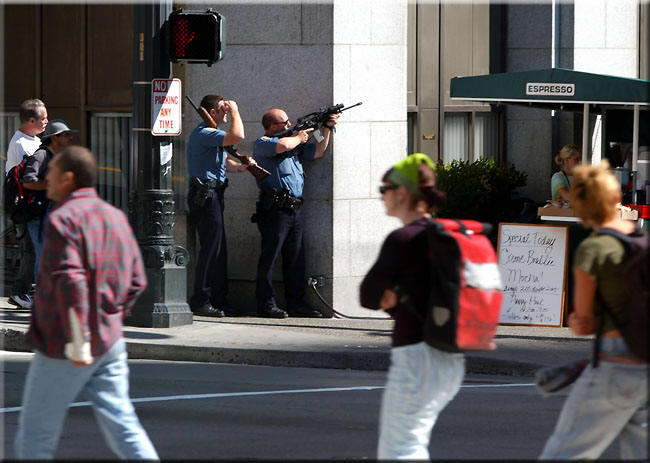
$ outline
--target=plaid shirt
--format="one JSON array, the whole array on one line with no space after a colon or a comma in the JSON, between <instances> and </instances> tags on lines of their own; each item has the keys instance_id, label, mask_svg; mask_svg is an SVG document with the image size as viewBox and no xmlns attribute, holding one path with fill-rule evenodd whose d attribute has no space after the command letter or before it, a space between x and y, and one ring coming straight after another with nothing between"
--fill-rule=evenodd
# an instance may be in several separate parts
<instances>
[{"instance_id":1,"label":"plaid shirt","mask_svg":"<svg viewBox=\"0 0 650 463\"><path fill-rule=\"evenodd\" d=\"M64 358L64 345L72 339L67 308L74 308L80 320L85 337L90 338L92 356L97 358L107 352L122 335L122 321L147 283L139 248L125 215L119 210L100 199L94 188L82 188L74 191L64 199L51 211L44 230L44 239L38 274L38 283L31 315L30 327L26 337L31 346L51 358Z\"/></svg>"}]
</instances>

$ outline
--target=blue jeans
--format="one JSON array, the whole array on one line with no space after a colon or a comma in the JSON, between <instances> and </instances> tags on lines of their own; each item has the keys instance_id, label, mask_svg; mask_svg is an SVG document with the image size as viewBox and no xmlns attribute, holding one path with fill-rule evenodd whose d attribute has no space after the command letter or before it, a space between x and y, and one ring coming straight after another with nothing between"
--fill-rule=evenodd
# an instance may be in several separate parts
<instances>
[{"instance_id":1,"label":"blue jeans","mask_svg":"<svg viewBox=\"0 0 650 463\"><path fill-rule=\"evenodd\" d=\"M428 448L432 429L440 412L453 398L459 390L465 373L463 354L442 352L423 342L391 348L391 363L381 405L377 459L384 460L405 459L409 460L422 459L429 460Z\"/></svg>"},{"instance_id":2,"label":"blue jeans","mask_svg":"<svg viewBox=\"0 0 650 463\"><path fill-rule=\"evenodd\" d=\"M34 282L37 278L39 265L39 261L43 243L43 234L47 217L47 213L42 219L38 218L30 220L26 224L29 236L33 244L34 252Z\"/></svg>"},{"instance_id":3,"label":"blue jeans","mask_svg":"<svg viewBox=\"0 0 650 463\"><path fill-rule=\"evenodd\" d=\"M53 459L69 406L81 391L92 404L99 426L111 450L123 459L158 459L158 455L138 419L128 394L129 387L127 358L124 339L120 339L106 354L95 359L92 365L85 367L75 367L68 359L56 359L48 357L37 351L30 365L25 384L17 434L14 442L15 458L20 459Z\"/></svg>"},{"instance_id":4,"label":"blue jeans","mask_svg":"<svg viewBox=\"0 0 650 463\"><path fill-rule=\"evenodd\" d=\"M617 437L620 438L620 451L622 459L644 460L648 458L648 366L643 364L625 364L600 360L598 368L587 367L572 387L571 391L565 402L553 433L546 444L540 459L564 460L571 459L597 459ZM601 351L614 355L629 354L621 338L602 338Z\"/></svg>"}]
</instances>

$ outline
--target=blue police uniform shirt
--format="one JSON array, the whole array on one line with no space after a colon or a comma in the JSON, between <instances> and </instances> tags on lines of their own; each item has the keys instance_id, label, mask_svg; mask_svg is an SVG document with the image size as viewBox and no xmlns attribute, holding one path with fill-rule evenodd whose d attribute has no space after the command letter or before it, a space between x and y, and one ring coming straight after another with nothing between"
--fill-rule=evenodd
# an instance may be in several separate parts
<instances>
[{"instance_id":1,"label":"blue police uniform shirt","mask_svg":"<svg viewBox=\"0 0 650 463\"><path fill-rule=\"evenodd\" d=\"M288 189L291 194L298 198L302 197L304 182L304 173L302 165L302 161L309 161L313 160L316 153L316 145L312 143L298 145L296 148L282 153L276 153L276 148L279 138L275 137L262 136L255 141L253 152L253 157L259 165L269 171L270 175L263 180L257 182L259 187L265 191L271 190L278 193L284 188Z\"/></svg>"},{"instance_id":2,"label":"blue police uniform shirt","mask_svg":"<svg viewBox=\"0 0 650 463\"><path fill-rule=\"evenodd\" d=\"M226 155L223 149L223 142L226 132L217 128L207 127L205 123L201 123L191 132L187 145L187 168L189 177L197 177L201 179L217 180L223 182L225 181L226 171Z\"/></svg>"}]
</instances>

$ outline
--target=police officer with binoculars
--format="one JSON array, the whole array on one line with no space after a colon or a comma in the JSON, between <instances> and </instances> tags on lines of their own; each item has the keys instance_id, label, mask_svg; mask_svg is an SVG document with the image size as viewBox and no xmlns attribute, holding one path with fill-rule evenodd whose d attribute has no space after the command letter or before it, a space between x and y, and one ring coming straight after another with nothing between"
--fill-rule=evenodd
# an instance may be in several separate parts
<instances>
[{"instance_id":1,"label":"police officer with binoculars","mask_svg":"<svg viewBox=\"0 0 650 463\"><path fill-rule=\"evenodd\" d=\"M187 164L190 181L188 197L190 217L197 229L200 243L200 248L196 265L194 287L189 303L191 309L196 315L218 317L239 315L227 302L227 256L225 230L223 217L224 201L224 193L228 183L225 172L244 172L249 167L237 163L228 157L223 146L234 145L244 140L244 127L235 101L227 100L218 95L205 95L200 104L210 117L205 117L213 125L202 122L192 131L187 144ZM219 125L227 123L230 116L231 122L230 129L226 131L219 129Z\"/></svg>"}]
</instances>

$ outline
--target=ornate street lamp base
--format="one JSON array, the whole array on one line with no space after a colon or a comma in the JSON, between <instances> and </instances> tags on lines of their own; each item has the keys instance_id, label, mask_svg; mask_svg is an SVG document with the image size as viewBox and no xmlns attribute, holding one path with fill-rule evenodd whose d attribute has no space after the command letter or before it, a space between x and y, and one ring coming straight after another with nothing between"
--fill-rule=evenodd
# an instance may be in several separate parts
<instances>
[{"instance_id":1,"label":"ornate street lamp base","mask_svg":"<svg viewBox=\"0 0 650 463\"><path fill-rule=\"evenodd\" d=\"M130 314L125 320L125 324L135 326L161 328L192 324L193 316L186 299L187 264L189 260L189 253L185 248L173 244L174 208L173 194L171 190L147 190L139 194L132 194L130 204L130 212L140 244L148 282L147 289L138 299Z\"/></svg>"},{"instance_id":2,"label":"ornate street lamp base","mask_svg":"<svg viewBox=\"0 0 650 463\"><path fill-rule=\"evenodd\" d=\"M185 325L192 324L193 320L193 315L186 303L154 303L152 312L150 305L147 311L137 311L135 307L131 313L125 320L125 324L132 326L154 328L167 328Z\"/></svg>"}]
</instances>

